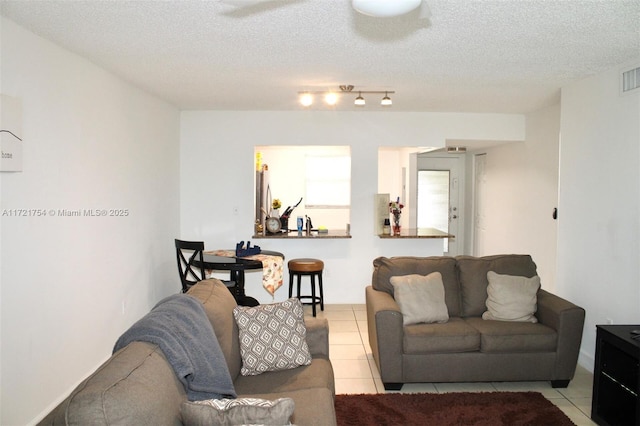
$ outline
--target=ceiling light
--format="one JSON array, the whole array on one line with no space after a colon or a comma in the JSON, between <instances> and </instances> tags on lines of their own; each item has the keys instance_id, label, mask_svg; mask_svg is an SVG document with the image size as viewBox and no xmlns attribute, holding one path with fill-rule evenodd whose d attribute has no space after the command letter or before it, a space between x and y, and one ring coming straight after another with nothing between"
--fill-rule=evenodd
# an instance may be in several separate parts
<instances>
[{"instance_id":1,"label":"ceiling light","mask_svg":"<svg viewBox=\"0 0 640 426\"><path fill-rule=\"evenodd\" d=\"M327 94L326 92L324 99L327 104L332 106L336 104L338 100L338 97L336 93L332 92L328 92Z\"/></svg>"},{"instance_id":2,"label":"ceiling light","mask_svg":"<svg viewBox=\"0 0 640 426\"><path fill-rule=\"evenodd\" d=\"M420 4L422 0L352 0L352 7L357 11L368 16L379 17L392 17L402 15L416 9Z\"/></svg>"},{"instance_id":3,"label":"ceiling light","mask_svg":"<svg viewBox=\"0 0 640 426\"><path fill-rule=\"evenodd\" d=\"M366 102L362 95L365 94L384 94L384 97L381 102L381 105L386 106L392 105L392 102L388 94L394 94L396 91L364 90L359 90L355 91L353 85L340 85L338 90L314 91L307 90L298 92L299 98L299 102L305 107L312 105L314 100L314 95L322 95L325 103L330 106L333 106L337 104L341 97L348 96L357 92L358 94L354 102L355 106L362 107L366 105Z\"/></svg>"},{"instance_id":4,"label":"ceiling light","mask_svg":"<svg viewBox=\"0 0 640 426\"><path fill-rule=\"evenodd\" d=\"M313 104L313 98L312 94L308 93L302 93L300 96L300 102L303 106L307 107Z\"/></svg>"},{"instance_id":5,"label":"ceiling light","mask_svg":"<svg viewBox=\"0 0 640 426\"><path fill-rule=\"evenodd\" d=\"M385 96L382 98L381 103L382 106L390 106L392 105L392 101L388 96L388 92L385 92Z\"/></svg>"}]
</instances>

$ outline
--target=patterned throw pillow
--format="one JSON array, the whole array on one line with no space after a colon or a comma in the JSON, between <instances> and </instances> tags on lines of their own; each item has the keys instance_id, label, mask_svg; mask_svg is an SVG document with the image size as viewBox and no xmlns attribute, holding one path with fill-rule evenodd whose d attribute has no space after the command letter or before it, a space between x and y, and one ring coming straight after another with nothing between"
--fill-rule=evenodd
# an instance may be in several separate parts
<instances>
[{"instance_id":1,"label":"patterned throw pillow","mask_svg":"<svg viewBox=\"0 0 640 426\"><path fill-rule=\"evenodd\" d=\"M290 398L280 398L273 401L256 398L240 398L236 399L218 399L189 402L183 402L181 411L184 424L188 426L205 425L252 425L256 424L265 425L289 425L295 406L294 401Z\"/></svg>"},{"instance_id":2,"label":"patterned throw pillow","mask_svg":"<svg viewBox=\"0 0 640 426\"><path fill-rule=\"evenodd\" d=\"M239 329L239 336L242 361L241 375L257 375L267 371L276 371L294 368L311 363L311 357L306 340L306 329L302 304L297 298L291 298L283 302L261 305L254 307L235 306L233 313Z\"/></svg>"}]
</instances>

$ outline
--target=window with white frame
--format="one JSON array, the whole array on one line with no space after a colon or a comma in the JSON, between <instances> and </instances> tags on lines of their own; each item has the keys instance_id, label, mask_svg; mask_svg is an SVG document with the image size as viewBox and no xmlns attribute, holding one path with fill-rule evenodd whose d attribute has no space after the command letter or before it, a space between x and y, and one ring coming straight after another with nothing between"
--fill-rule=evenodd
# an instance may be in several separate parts
<instances>
[{"instance_id":1,"label":"window with white frame","mask_svg":"<svg viewBox=\"0 0 640 426\"><path fill-rule=\"evenodd\" d=\"M310 209L323 208L350 208L350 194L351 160L349 156L329 156L307 155L305 159L305 207Z\"/></svg>"}]
</instances>

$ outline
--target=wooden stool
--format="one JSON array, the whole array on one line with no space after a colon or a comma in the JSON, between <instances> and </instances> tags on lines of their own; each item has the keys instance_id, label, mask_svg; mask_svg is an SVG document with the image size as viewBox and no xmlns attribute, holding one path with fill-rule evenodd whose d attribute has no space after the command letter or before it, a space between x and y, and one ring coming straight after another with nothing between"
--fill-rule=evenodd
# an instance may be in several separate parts
<instances>
[{"instance_id":1,"label":"wooden stool","mask_svg":"<svg viewBox=\"0 0 640 426\"><path fill-rule=\"evenodd\" d=\"M292 297L294 275L297 276L297 298L302 301L304 299L309 299L309 302L302 304L312 305L312 311L314 318L316 315L316 305L319 304L322 311L324 310L322 275L324 264L322 260L310 258L300 258L288 260L289 278L289 297ZM300 295L301 281L302 276L310 276L311 284L311 295ZM318 276L319 292L319 297L316 296L315 285L315 277Z\"/></svg>"}]
</instances>

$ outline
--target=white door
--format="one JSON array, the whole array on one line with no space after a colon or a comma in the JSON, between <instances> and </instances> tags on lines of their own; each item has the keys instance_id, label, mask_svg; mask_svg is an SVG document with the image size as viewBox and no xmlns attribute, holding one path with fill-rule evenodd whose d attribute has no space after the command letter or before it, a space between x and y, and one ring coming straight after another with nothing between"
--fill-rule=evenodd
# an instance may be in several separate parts
<instances>
[{"instance_id":1,"label":"white door","mask_svg":"<svg viewBox=\"0 0 640 426\"><path fill-rule=\"evenodd\" d=\"M484 193L486 185L486 154L474 155L474 188L473 193L474 205L474 209L473 252L473 256L482 256L487 254L485 249L486 239L486 210Z\"/></svg>"},{"instance_id":2,"label":"white door","mask_svg":"<svg viewBox=\"0 0 640 426\"><path fill-rule=\"evenodd\" d=\"M462 214L463 210L464 190L463 178L464 166L464 157L457 155L438 156L426 154L419 154L417 158L417 175L416 184L417 188L416 223L416 228L434 228L452 234L455 238L443 240L443 255L454 256L460 254L463 249L463 233L464 227Z\"/></svg>"}]
</instances>

